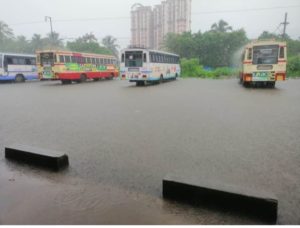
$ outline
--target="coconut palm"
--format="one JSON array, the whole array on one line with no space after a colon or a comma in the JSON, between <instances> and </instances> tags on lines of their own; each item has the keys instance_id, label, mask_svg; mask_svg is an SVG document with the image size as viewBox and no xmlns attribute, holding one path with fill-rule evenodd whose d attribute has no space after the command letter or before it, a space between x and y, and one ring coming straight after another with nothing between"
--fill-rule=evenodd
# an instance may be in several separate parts
<instances>
[{"instance_id":1,"label":"coconut palm","mask_svg":"<svg viewBox=\"0 0 300 228\"><path fill-rule=\"evenodd\" d=\"M0 22L0 42L2 43L4 40L13 39L14 36L13 33L12 29L10 28L9 27L7 24L1 21Z\"/></svg>"},{"instance_id":2,"label":"coconut palm","mask_svg":"<svg viewBox=\"0 0 300 228\"><path fill-rule=\"evenodd\" d=\"M211 29L212 31L225 33L229 31L232 31L233 29L226 21L222 20L221 19L218 23L214 23L211 27Z\"/></svg>"},{"instance_id":3,"label":"coconut palm","mask_svg":"<svg viewBox=\"0 0 300 228\"><path fill-rule=\"evenodd\" d=\"M42 37L40 37L42 36L38 34L34 34L31 40L30 45L33 52L37 51L35 50L39 50L43 49L44 43L44 41Z\"/></svg>"}]
</instances>

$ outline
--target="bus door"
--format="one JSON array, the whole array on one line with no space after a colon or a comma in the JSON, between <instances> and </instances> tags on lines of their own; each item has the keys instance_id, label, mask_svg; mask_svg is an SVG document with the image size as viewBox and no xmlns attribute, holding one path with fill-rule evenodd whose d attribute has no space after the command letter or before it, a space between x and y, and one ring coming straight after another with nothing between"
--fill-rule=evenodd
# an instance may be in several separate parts
<instances>
[{"instance_id":1,"label":"bus door","mask_svg":"<svg viewBox=\"0 0 300 228\"><path fill-rule=\"evenodd\" d=\"M53 71L54 64L56 61L55 62L55 57L54 53L41 53L40 56L40 63L43 70L42 73L42 78L45 79L52 79L54 78Z\"/></svg>"},{"instance_id":2,"label":"bus door","mask_svg":"<svg viewBox=\"0 0 300 228\"><path fill-rule=\"evenodd\" d=\"M0 75L1 77L4 73L3 59L3 55L1 53L0 56Z\"/></svg>"}]
</instances>

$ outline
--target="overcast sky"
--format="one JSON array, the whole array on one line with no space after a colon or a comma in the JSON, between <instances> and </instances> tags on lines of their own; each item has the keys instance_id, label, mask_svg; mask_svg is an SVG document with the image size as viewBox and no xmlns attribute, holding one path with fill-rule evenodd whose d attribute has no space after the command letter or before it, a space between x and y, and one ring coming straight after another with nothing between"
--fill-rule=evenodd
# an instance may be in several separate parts
<instances>
[{"instance_id":1,"label":"overcast sky","mask_svg":"<svg viewBox=\"0 0 300 228\"><path fill-rule=\"evenodd\" d=\"M161 2L160 0L0 0L1 10L0 19L8 24L14 31L15 35L24 35L29 39L35 33L44 35L50 31L49 23L44 22L44 16L51 16L53 19L54 30L60 33L61 37L67 41L87 33L93 32L99 40L107 35L114 35L118 40L119 44L123 47L130 43L130 8L136 2L152 6ZM289 16L288 21L290 22L287 31L290 36L296 39L300 37L300 0L196 0L192 0L192 32L209 30L211 25L221 19L225 20L235 29L244 28L249 38L257 38L265 29L273 33L278 26L284 19L284 13L288 12ZM262 9L255 11L246 11L246 9ZM279 8L279 7L293 6L288 8ZM277 8L268 10L264 8ZM277 34L282 30L276 30ZM95 20L86 20L93 18Z\"/></svg>"}]
</instances>

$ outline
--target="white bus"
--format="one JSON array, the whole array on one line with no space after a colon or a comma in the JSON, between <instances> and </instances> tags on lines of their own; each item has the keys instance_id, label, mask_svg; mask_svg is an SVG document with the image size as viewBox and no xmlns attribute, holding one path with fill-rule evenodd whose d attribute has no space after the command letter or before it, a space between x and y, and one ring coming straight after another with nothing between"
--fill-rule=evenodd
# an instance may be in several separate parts
<instances>
[{"instance_id":1,"label":"white bus","mask_svg":"<svg viewBox=\"0 0 300 228\"><path fill-rule=\"evenodd\" d=\"M156 82L160 83L167 80L174 80L180 77L181 72L180 65L180 58L178 55L161 51L147 49L135 48L130 48L122 51L121 56L121 67L120 72L122 80L129 80L130 82L134 82L139 86L144 85L148 83L152 83Z\"/></svg>"},{"instance_id":2,"label":"white bus","mask_svg":"<svg viewBox=\"0 0 300 228\"><path fill-rule=\"evenodd\" d=\"M38 75L36 63L36 56L34 55L20 54L4 53L0 53L0 81L8 81L23 82L27 80L34 80L38 79Z\"/></svg>"},{"instance_id":3,"label":"white bus","mask_svg":"<svg viewBox=\"0 0 300 228\"><path fill-rule=\"evenodd\" d=\"M242 58L243 64L243 68L240 74L240 82L246 87L253 85L262 85L274 88L277 81L285 81L287 76L287 46L286 42L281 42L273 40L264 40L262 41L254 41L249 44L245 47L244 53Z\"/></svg>"}]
</instances>

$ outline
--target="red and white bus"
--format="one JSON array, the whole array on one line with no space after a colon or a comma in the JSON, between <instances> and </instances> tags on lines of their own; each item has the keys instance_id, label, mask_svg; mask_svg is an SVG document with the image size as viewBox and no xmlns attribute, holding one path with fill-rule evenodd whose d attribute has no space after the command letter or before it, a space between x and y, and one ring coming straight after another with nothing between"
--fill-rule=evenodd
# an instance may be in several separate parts
<instances>
[{"instance_id":1,"label":"red and white bus","mask_svg":"<svg viewBox=\"0 0 300 228\"><path fill-rule=\"evenodd\" d=\"M72 83L72 81L80 83L90 79L97 81L101 79L111 79L115 78L119 76L119 72L117 64L117 60L114 56L84 53L79 53L64 51L57 51L50 50L46 51L41 51L37 52L37 61L39 78L42 80L60 80L64 84L68 84Z\"/></svg>"}]
</instances>

